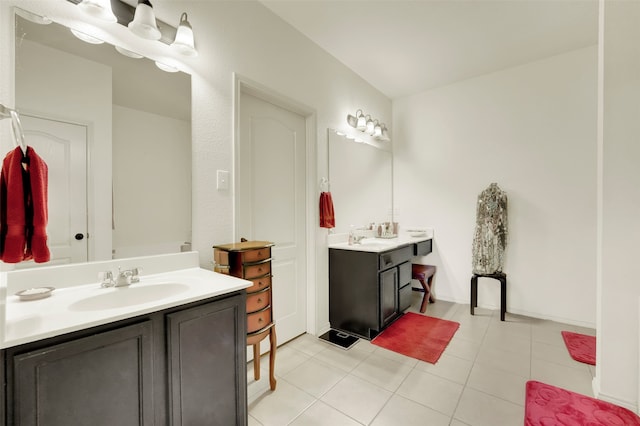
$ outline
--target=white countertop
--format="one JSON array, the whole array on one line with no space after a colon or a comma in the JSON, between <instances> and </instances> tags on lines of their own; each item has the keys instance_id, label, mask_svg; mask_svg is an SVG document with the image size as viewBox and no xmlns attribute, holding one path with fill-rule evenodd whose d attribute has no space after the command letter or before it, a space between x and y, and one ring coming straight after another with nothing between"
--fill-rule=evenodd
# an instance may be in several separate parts
<instances>
[{"instance_id":1,"label":"white countertop","mask_svg":"<svg viewBox=\"0 0 640 426\"><path fill-rule=\"evenodd\" d=\"M332 242L328 244L328 248L332 248L348 250L372 252L382 252L398 248L407 245L429 240L433 238L432 233L428 232L426 234L418 237L413 237L408 234L401 234L397 237L391 238L365 238L358 244L350 244L341 236L334 238Z\"/></svg>"},{"instance_id":2,"label":"white countertop","mask_svg":"<svg viewBox=\"0 0 640 426\"><path fill-rule=\"evenodd\" d=\"M37 300L22 301L12 292L13 288L9 285L6 298L6 312L4 328L4 341L0 342L0 347L10 347L149 313L244 289L250 286L252 282L197 267L190 267L152 274L141 274L139 283L134 283L127 287L116 287L102 288L98 281L83 285L75 285L67 287L58 286L49 297ZM113 263L123 263L124 259ZM104 270L104 261L101 266Z\"/></svg>"}]
</instances>

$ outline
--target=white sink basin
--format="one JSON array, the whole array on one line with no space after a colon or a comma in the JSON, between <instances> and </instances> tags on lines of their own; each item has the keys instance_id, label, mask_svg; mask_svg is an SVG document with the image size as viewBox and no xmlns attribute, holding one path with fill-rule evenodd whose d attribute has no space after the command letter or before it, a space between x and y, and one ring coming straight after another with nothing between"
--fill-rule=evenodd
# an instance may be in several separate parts
<instances>
[{"instance_id":1,"label":"white sink basin","mask_svg":"<svg viewBox=\"0 0 640 426\"><path fill-rule=\"evenodd\" d=\"M392 245L394 244L384 241L383 241L376 239L365 239L361 240L360 245L368 247L377 248L387 247Z\"/></svg>"},{"instance_id":2,"label":"white sink basin","mask_svg":"<svg viewBox=\"0 0 640 426\"><path fill-rule=\"evenodd\" d=\"M166 298L188 290L190 286L178 283L160 283L158 284L142 285L136 286L136 284L126 287L118 287L98 289L100 293L77 301L70 305L69 309L73 311L90 311L120 308L147 303Z\"/></svg>"}]
</instances>

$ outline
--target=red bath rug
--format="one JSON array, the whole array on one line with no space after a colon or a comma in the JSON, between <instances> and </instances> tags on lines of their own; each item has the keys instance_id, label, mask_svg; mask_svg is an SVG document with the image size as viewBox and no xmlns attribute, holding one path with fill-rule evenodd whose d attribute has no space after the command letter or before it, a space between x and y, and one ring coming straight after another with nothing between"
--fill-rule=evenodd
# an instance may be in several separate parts
<instances>
[{"instance_id":1,"label":"red bath rug","mask_svg":"<svg viewBox=\"0 0 640 426\"><path fill-rule=\"evenodd\" d=\"M631 411L613 404L550 385L535 381L528 381L526 385L525 426L640 426L640 417Z\"/></svg>"},{"instance_id":2,"label":"red bath rug","mask_svg":"<svg viewBox=\"0 0 640 426\"><path fill-rule=\"evenodd\" d=\"M595 336L591 336L567 331L562 331L561 333L570 355L574 360L592 365L596 365L596 340Z\"/></svg>"},{"instance_id":3,"label":"red bath rug","mask_svg":"<svg viewBox=\"0 0 640 426\"><path fill-rule=\"evenodd\" d=\"M379 346L404 355L435 364L459 327L460 323L408 312L393 323L373 340L372 343Z\"/></svg>"}]
</instances>

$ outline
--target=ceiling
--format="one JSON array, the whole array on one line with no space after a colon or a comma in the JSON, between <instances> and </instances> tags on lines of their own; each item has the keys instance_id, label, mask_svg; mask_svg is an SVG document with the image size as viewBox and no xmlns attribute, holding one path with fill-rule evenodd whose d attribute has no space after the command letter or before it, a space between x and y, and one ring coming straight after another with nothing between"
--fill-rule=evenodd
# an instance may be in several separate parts
<instances>
[{"instance_id":1,"label":"ceiling","mask_svg":"<svg viewBox=\"0 0 640 426\"><path fill-rule=\"evenodd\" d=\"M306 0L259 0L268 8L351 69L391 99L405 96L473 77L530 62L597 43L598 0Z\"/></svg>"}]
</instances>

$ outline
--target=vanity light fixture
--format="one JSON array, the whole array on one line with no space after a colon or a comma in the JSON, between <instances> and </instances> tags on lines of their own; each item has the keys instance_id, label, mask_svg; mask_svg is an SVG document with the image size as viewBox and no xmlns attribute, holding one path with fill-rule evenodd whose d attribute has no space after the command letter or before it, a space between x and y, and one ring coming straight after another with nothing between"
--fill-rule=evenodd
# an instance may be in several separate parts
<instances>
[{"instance_id":1,"label":"vanity light fixture","mask_svg":"<svg viewBox=\"0 0 640 426\"><path fill-rule=\"evenodd\" d=\"M112 22L128 27L131 32L142 38L150 40L157 40L167 45L171 45L178 52L186 56L198 56L195 47L193 30L187 18L187 14L182 12L178 28L172 26L160 20L156 19L153 7L149 0L138 0L135 8L122 0L66 0L78 6L91 16ZM103 16L109 16L108 20Z\"/></svg>"},{"instance_id":2,"label":"vanity light fixture","mask_svg":"<svg viewBox=\"0 0 640 426\"><path fill-rule=\"evenodd\" d=\"M182 13L174 41L170 46L182 54L188 56L197 56L197 52L194 45L194 37L192 27L187 18L187 13Z\"/></svg>"},{"instance_id":3,"label":"vanity light fixture","mask_svg":"<svg viewBox=\"0 0 640 426\"><path fill-rule=\"evenodd\" d=\"M144 57L144 56L132 51L116 45L117 46L114 46L117 51L123 55L134 59L139 59Z\"/></svg>"},{"instance_id":4,"label":"vanity light fixture","mask_svg":"<svg viewBox=\"0 0 640 426\"><path fill-rule=\"evenodd\" d=\"M368 118L366 122L366 127L365 132L369 134L369 135L373 135L374 133L374 129L375 125L374 122L370 116L371 115L367 115Z\"/></svg>"},{"instance_id":5,"label":"vanity light fixture","mask_svg":"<svg viewBox=\"0 0 640 426\"><path fill-rule=\"evenodd\" d=\"M380 124L379 124L377 119L376 118L375 122L373 134L372 136L373 136L376 138L380 138L382 135L382 129Z\"/></svg>"},{"instance_id":6,"label":"vanity light fixture","mask_svg":"<svg viewBox=\"0 0 640 426\"><path fill-rule=\"evenodd\" d=\"M160 69L166 72L174 73L179 71L179 69L173 66L157 61L155 61L155 65Z\"/></svg>"},{"instance_id":7,"label":"vanity light fixture","mask_svg":"<svg viewBox=\"0 0 640 426\"><path fill-rule=\"evenodd\" d=\"M365 115L361 109L357 110L355 115L347 114L347 122L351 127L366 133L379 141L390 142L387 126L383 123L380 123L378 119L372 119L370 115Z\"/></svg>"},{"instance_id":8,"label":"vanity light fixture","mask_svg":"<svg viewBox=\"0 0 640 426\"><path fill-rule=\"evenodd\" d=\"M159 40L161 37L161 33L158 28L153 8L149 0L139 0L135 10L134 18L128 25L128 27L133 33L142 38L152 40Z\"/></svg>"},{"instance_id":9,"label":"vanity light fixture","mask_svg":"<svg viewBox=\"0 0 640 426\"><path fill-rule=\"evenodd\" d=\"M100 39L82 32L72 28L70 30L73 35L84 42L92 44L102 44L105 42L104 41Z\"/></svg>"},{"instance_id":10,"label":"vanity light fixture","mask_svg":"<svg viewBox=\"0 0 640 426\"><path fill-rule=\"evenodd\" d=\"M111 0L82 0L77 6L87 14L97 19L107 22L113 23L117 22L117 18L112 10L111 4Z\"/></svg>"},{"instance_id":11,"label":"vanity light fixture","mask_svg":"<svg viewBox=\"0 0 640 426\"><path fill-rule=\"evenodd\" d=\"M44 25L52 24L52 20L45 16L42 16L26 10L16 7L15 10L16 14L29 21L37 24Z\"/></svg>"}]
</instances>

